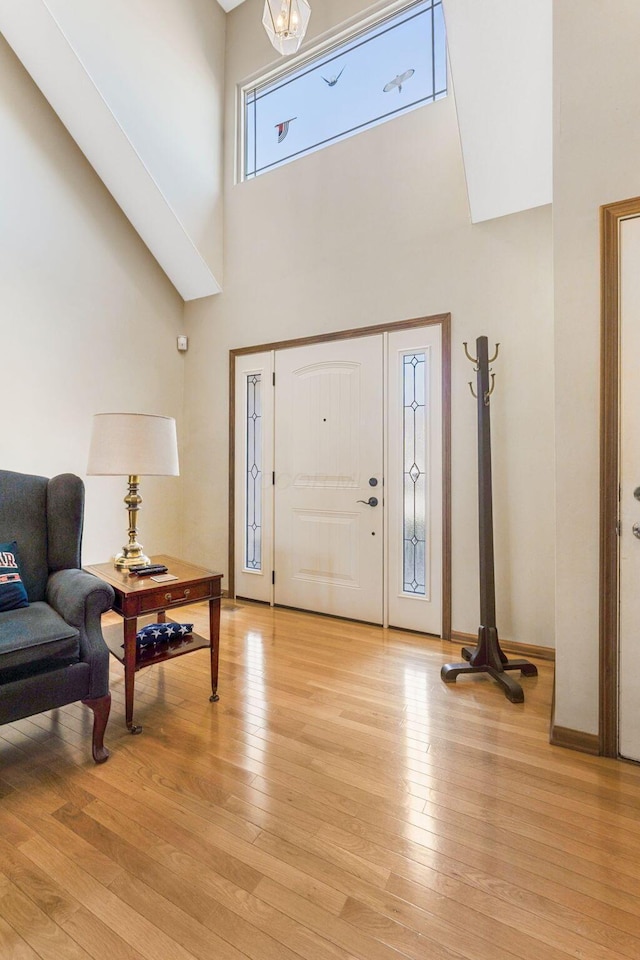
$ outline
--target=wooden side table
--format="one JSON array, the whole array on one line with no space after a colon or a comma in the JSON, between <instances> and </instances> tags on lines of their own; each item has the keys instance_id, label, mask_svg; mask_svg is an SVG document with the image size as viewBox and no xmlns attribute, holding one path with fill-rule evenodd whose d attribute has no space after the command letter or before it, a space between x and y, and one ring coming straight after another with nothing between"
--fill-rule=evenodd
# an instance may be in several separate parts
<instances>
[{"instance_id":1,"label":"wooden side table","mask_svg":"<svg viewBox=\"0 0 640 960\"><path fill-rule=\"evenodd\" d=\"M212 702L217 701L221 583L222 575L165 555L151 557L151 563L164 564L177 579L160 583L148 577L142 578L116 569L111 562L86 567L87 571L111 584L115 592L114 611L124 619L124 630L117 624L104 628L103 633L111 653L125 666L126 725L132 734L139 734L143 728L133 723L134 684L135 673L142 668L165 661L203 647L210 647ZM166 622L166 610L209 600L209 640L195 633L178 640L165 642L154 647L138 650L136 639L139 617L155 613L157 622Z\"/></svg>"}]
</instances>

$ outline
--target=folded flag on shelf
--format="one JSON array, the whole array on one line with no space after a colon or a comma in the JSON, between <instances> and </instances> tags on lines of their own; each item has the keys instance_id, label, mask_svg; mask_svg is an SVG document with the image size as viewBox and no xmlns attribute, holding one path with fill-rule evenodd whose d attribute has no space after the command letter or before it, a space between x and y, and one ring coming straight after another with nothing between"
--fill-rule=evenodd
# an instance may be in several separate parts
<instances>
[{"instance_id":1,"label":"folded flag on shelf","mask_svg":"<svg viewBox=\"0 0 640 960\"><path fill-rule=\"evenodd\" d=\"M137 632L136 637L138 646L145 646L168 641L175 641L191 634L193 630L193 623L184 623L166 622L164 623L155 623L147 625Z\"/></svg>"}]
</instances>

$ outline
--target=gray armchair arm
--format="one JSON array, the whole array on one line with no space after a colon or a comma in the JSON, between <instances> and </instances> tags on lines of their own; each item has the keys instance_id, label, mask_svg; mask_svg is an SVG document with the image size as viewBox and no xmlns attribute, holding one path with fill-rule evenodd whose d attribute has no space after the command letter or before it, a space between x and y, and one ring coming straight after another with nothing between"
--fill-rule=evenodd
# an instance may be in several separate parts
<instances>
[{"instance_id":1,"label":"gray armchair arm","mask_svg":"<svg viewBox=\"0 0 640 960\"><path fill-rule=\"evenodd\" d=\"M102 697L108 690L109 651L102 635L101 622L101 615L113 607L114 591L110 585L90 574L78 569L66 569L51 574L47 582L46 599L49 604L65 621L79 630L81 659L89 663L91 670L91 686L90 697Z\"/></svg>"}]
</instances>

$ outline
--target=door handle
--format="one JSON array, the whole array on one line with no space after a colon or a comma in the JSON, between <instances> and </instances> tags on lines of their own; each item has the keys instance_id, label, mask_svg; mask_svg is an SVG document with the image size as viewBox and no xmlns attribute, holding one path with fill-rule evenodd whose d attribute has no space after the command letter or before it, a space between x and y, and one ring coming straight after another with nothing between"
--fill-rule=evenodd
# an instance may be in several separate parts
<instances>
[{"instance_id":1,"label":"door handle","mask_svg":"<svg viewBox=\"0 0 640 960\"><path fill-rule=\"evenodd\" d=\"M639 539L640 539L640 522L637 522L633 524L632 528L632 532L635 537Z\"/></svg>"},{"instance_id":2,"label":"door handle","mask_svg":"<svg viewBox=\"0 0 640 960\"><path fill-rule=\"evenodd\" d=\"M372 495L368 500L357 500L356 503L363 503L370 506L370 507L374 507L378 505L378 499Z\"/></svg>"}]
</instances>

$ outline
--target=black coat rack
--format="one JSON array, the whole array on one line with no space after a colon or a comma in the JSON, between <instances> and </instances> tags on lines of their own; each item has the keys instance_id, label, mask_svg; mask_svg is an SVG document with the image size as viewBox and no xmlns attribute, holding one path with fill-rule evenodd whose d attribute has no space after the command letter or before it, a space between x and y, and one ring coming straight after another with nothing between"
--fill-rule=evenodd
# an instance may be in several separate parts
<instances>
[{"instance_id":1,"label":"black coat rack","mask_svg":"<svg viewBox=\"0 0 640 960\"><path fill-rule=\"evenodd\" d=\"M454 682L460 674L486 672L503 687L506 696L513 704L525 701L522 688L506 671L519 670L525 676L537 676L537 667L525 659L509 660L501 650L496 623L492 494L490 415L490 398L495 386L495 376L490 365L497 359L499 347L497 343L494 356L489 360L487 336L481 336L476 341L477 359L470 356L466 341L464 347L466 356L474 364L477 386L475 393L471 381L469 385L477 402L478 420L478 475L479 511L480 624L476 648L462 647L462 656L466 662L443 665L440 675L445 682Z\"/></svg>"}]
</instances>

